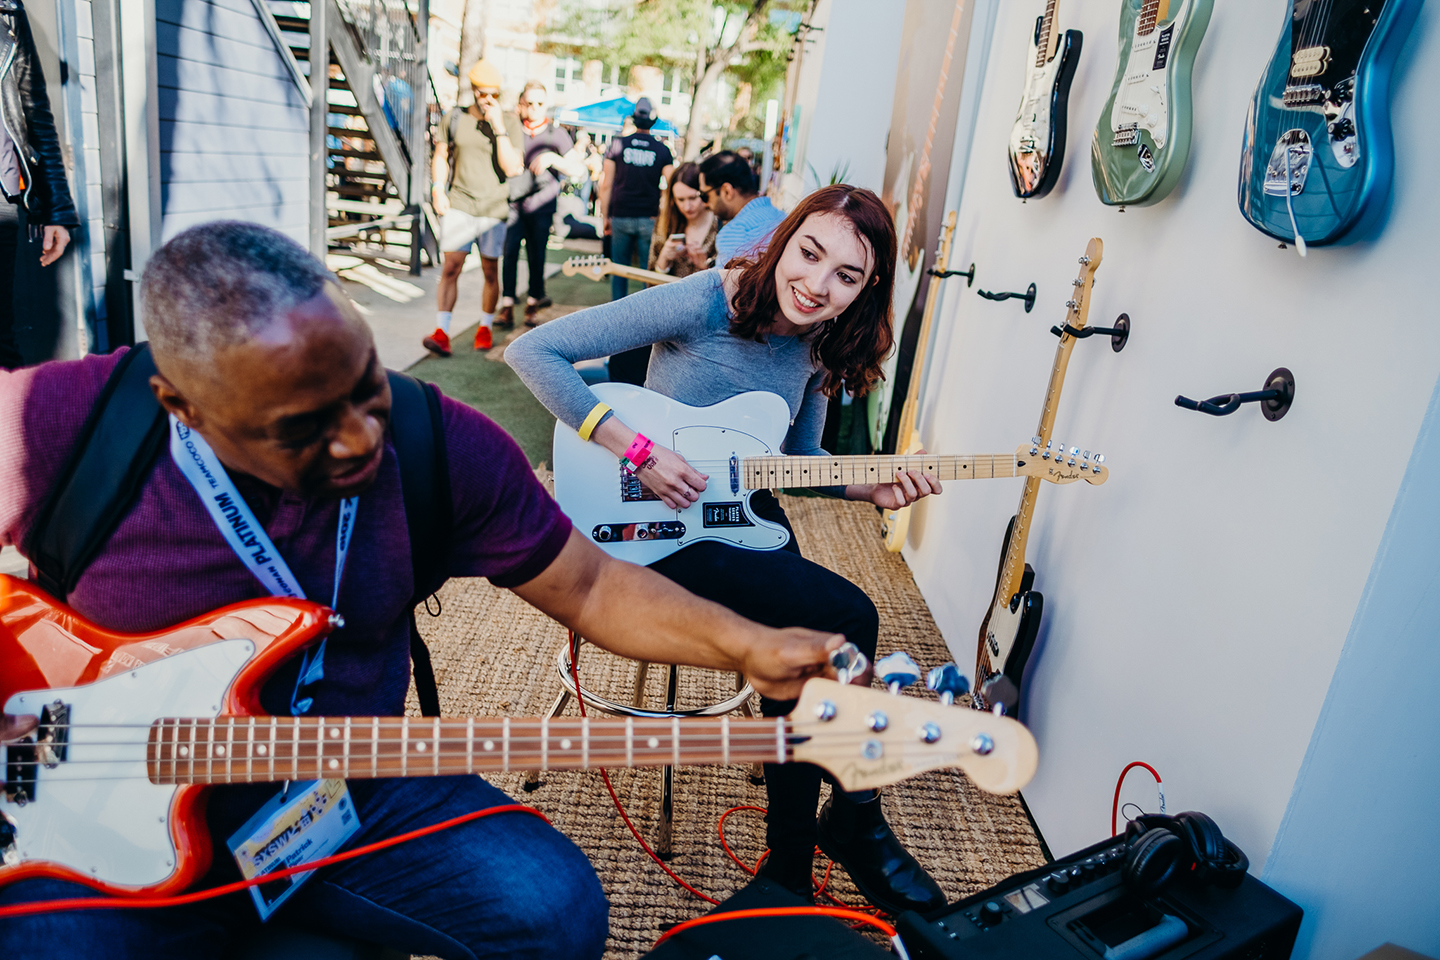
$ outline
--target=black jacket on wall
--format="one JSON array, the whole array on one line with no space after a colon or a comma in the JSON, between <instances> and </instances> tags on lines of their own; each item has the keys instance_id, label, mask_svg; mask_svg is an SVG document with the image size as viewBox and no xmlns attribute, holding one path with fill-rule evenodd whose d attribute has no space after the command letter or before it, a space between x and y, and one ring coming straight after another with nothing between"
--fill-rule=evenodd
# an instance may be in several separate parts
<instances>
[{"instance_id":1,"label":"black jacket on wall","mask_svg":"<svg viewBox=\"0 0 1440 960\"><path fill-rule=\"evenodd\" d=\"M69 189L60 145L41 67L38 61L27 16L19 0L0 0L0 118L19 155L25 180L22 196L13 200L26 210L28 222L33 226L60 225L73 229L80 225Z\"/></svg>"}]
</instances>

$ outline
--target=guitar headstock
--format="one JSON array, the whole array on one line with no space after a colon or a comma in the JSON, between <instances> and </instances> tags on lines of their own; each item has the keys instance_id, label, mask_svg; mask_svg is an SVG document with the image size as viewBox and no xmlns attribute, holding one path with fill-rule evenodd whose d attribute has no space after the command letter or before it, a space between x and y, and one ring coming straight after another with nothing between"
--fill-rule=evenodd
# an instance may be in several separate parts
<instances>
[{"instance_id":1,"label":"guitar headstock","mask_svg":"<svg viewBox=\"0 0 1440 960\"><path fill-rule=\"evenodd\" d=\"M981 789L991 793L1012 793L1024 787L1034 775L1038 762L1038 750L1032 734L1016 720L967 708L824 679L808 680L790 720L792 734L807 738L793 747L794 760L819 764L831 773L845 790L861 790L891 784L926 771L946 767L959 767Z\"/></svg>"},{"instance_id":2,"label":"guitar headstock","mask_svg":"<svg viewBox=\"0 0 1440 960\"><path fill-rule=\"evenodd\" d=\"M1077 330L1087 324L1091 291L1093 286L1094 277L1103 257L1103 241L1099 238L1091 238L1087 245L1085 253L1079 260L1080 268L1076 278L1072 283L1075 291L1074 295L1066 302L1067 312L1066 323Z\"/></svg>"},{"instance_id":3,"label":"guitar headstock","mask_svg":"<svg viewBox=\"0 0 1440 960\"><path fill-rule=\"evenodd\" d=\"M599 255L591 255L569 258L562 265L562 274L567 277L579 274L589 279L598 281L608 274L608 268L612 262L609 258Z\"/></svg>"},{"instance_id":4,"label":"guitar headstock","mask_svg":"<svg viewBox=\"0 0 1440 960\"><path fill-rule=\"evenodd\" d=\"M1031 476L1059 484L1070 483L1082 479L1093 485L1103 484L1108 478L1108 468L1104 466L1105 455L1074 447L1067 448L1064 443L1045 442L1042 448L1040 438L1036 437L1028 444L1022 444L1016 451L1016 475Z\"/></svg>"}]
</instances>

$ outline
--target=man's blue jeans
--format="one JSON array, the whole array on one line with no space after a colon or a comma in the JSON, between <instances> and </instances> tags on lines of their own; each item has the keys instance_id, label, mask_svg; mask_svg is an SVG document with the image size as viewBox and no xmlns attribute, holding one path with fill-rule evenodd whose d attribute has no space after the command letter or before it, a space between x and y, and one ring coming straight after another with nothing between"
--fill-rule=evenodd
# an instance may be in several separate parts
<instances>
[{"instance_id":1,"label":"man's blue jeans","mask_svg":"<svg viewBox=\"0 0 1440 960\"><path fill-rule=\"evenodd\" d=\"M501 813L332 866L311 877L272 919L319 932L387 945L412 954L462 958L600 958L605 947L609 907L590 863L574 844L542 820L526 813ZM224 955L260 925L249 891L184 907L64 912L0 922L0 958L22 958L211 958ZM355 847L479 809L513 802L504 793L475 776L350 781L351 792L361 817L361 828L347 846ZM223 843L276 785L220 788L212 798L209 821L217 852L215 865L197 889L237 880L240 875ZM29 880L0 889L0 904L98 894L86 886L51 880Z\"/></svg>"},{"instance_id":2,"label":"man's blue jeans","mask_svg":"<svg viewBox=\"0 0 1440 960\"><path fill-rule=\"evenodd\" d=\"M648 263L649 251L656 220L652 217L616 217L611 219L611 258L615 263L628 266L637 265L633 261L638 255L639 265L643 269ZM611 276L612 300L618 300L628 294L628 281L623 277Z\"/></svg>"}]
</instances>

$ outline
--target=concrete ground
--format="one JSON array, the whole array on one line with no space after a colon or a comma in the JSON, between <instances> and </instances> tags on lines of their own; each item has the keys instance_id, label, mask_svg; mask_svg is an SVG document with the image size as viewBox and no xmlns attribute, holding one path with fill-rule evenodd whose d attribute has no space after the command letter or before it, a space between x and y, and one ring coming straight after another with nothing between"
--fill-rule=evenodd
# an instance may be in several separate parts
<instances>
[{"instance_id":1,"label":"concrete ground","mask_svg":"<svg viewBox=\"0 0 1440 960\"><path fill-rule=\"evenodd\" d=\"M436 383L444 393L480 409L516 438L534 466L551 461L551 438L555 421L503 361L505 345L525 331L523 308L517 309L514 330L495 330L495 347L478 354L472 347L483 283L478 256L471 255L459 282L459 293L451 333L453 356L443 359L426 351L419 341L435 327L435 293L440 270L427 267L420 277L410 277L406 263L383 261L372 263L333 253L328 261L373 329L380 358L387 367L406 371L422 379ZM609 282L560 275L560 264L570 257L599 252L599 241L570 241L562 248L554 242L547 252L546 291L554 303L535 317L541 323L576 310L610 301ZM522 305L527 294L527 264L519 263L518 300ZM603 379L603 360L583 365L588 380Z\"/></svg>"}]
</instances>

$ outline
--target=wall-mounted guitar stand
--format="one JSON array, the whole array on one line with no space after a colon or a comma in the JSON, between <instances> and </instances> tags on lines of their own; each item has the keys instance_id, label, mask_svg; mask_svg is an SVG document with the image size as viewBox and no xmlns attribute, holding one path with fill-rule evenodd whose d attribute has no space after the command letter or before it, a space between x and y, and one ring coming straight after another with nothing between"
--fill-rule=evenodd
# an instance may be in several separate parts
<instances>
[{"instance_id":1,"label":"wall-mounted guitar stand","mask_svg":"<svg viewBox=\"0 0 1440 960\"><path fill-rule=\"evenodd\" d=\"M1263 389L1256 391L1215 396L1203 401L1196 401L1183 396L1176 396L1175 405L1215 416L1227 416L1237 411L1243 403L1259 402L1261 411L1267 420L1276 421L1284 417L1292 405L1295 391L1295 378L1287 368L1279 367L1267 376Z\"/></svg>"},{"instance_id":2,"label":"wall-mounted guitar stand","mask_svg":"<svg viewBox=\"0 0 1440 960\"><path fill-rule=\"evenodd\" d=\"M1089 326L1077 329L1066 322L1063 326L1055 326L1051 328L1051 332L1058 337L1068 334L1077 339L1085 339L1095 335L1107 335L1111 337L1112 350L1117 353L1123 350L1128 340L1130 332L1130 319L1127 314L1121 313L1117 319L1113 327L1107 328Z\"/></svg>"},{"instance_id":3,"label":"wall-mounted guitar stand","mask_svg":"<svg viewBox=\"0 0 1440 960\"><path fill-rule=\"evenodd\" d=\"M1037 290L1035 283L1031 283L1024 293L1014 292L1006 292L994 293L983 290L975 291L980 297L994 301L1002 301L1014 298L1023 300L1026 314L1031 312L1035 302Z\"/></svg>"},{"instance_id":4,"label":"wall-mounted guitar stand","mask_svg":"<svg viewBox=\"0 0 1440 960\"><path fill-rule=\"evenodd\" d=\"M967 287L973 287L975 275L975 265L972 261L972 263L967 271L951 270L940 270L932 268L926 271L930 276L942 279L954 276L963 276L967 278Z\"/></svg>"}]
</instances>

